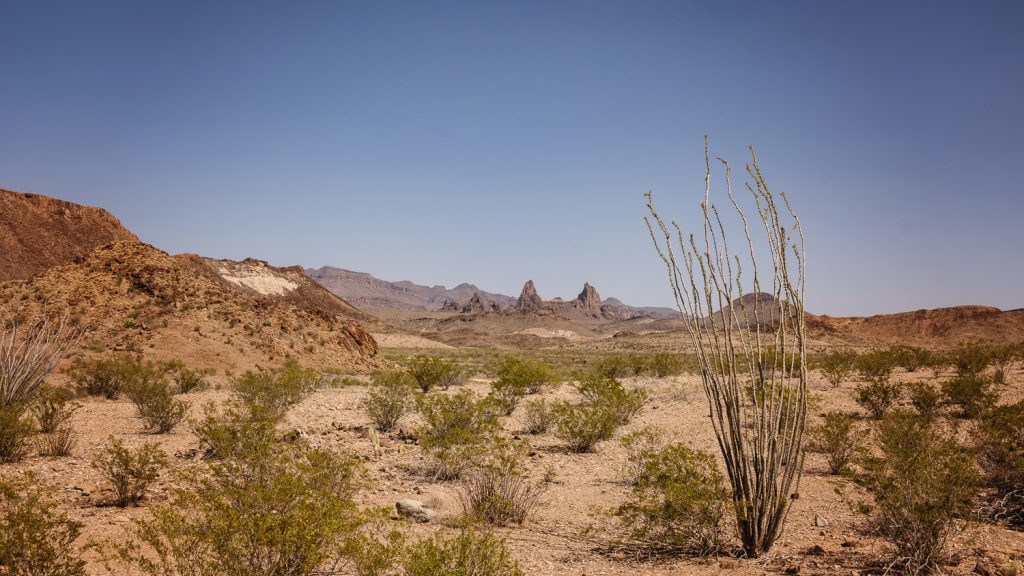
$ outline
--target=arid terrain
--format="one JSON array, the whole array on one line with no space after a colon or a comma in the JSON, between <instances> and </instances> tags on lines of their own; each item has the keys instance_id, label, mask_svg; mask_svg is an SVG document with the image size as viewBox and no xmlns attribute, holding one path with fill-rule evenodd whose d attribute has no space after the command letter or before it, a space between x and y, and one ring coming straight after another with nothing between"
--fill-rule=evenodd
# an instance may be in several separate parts
<instances>
[{"instance_id":1,"label":"arid terrain","mask_svg":"<svg viewBox=\"0 0 1024 576\"><path fill-rule=\"evenodd\" d=\"M80 396L70 424L79 437L69 456L40 456L37 449L19 461L0 464L0 475L29 471L56 489L61 509L85 526L76 544L127 542L134 522L147 516L183 485L182 475L204 461L195 427L207 405L223 405L242 371L279 367L288 357L316 370L325 383L290 409L279 425L281 432L306 439L311 445L356 454L368 473L368 483L356 496L360 505L393 508L398 500L416 499L438 514L427 523L405 522L395 513L389 523L414 539L458 525L463 516L459 480L440 480L431 472L429 456L416 440L424 420L415 412L403 416L393 430L377 435L363 406L375 372L402 369L416 356L451 359L462 368L465 382L434 394L453 395L467 388L482 397L491 392L497 361L509 356L547 361L562 378L530 399L580 401L572 383L610 358L668 353L687 360L673 375L623 375L618 378L627 390L643 390L648 396L639 413L589 453L571 453L555 431L526 434L524 402L500 420L500 437L528 440L527 479L544 487L540 503L523 523L496 528L527 575L807 574L886 574L893 549L875 528L868 492L850 477L831 475L822 454L808 454L799 488L782 537L767 555L753 560L735 556L735 542L711 557L654 553L619 544L627 533L611 512L629 497L627 450L619 439L648 426L661 432L665 440L719 454L705 395L679 316L602 299L588 282L574 300L543 300L531 281L516 299L482 292L471 285L430 291L406 286L405 299L395 306L396 285L361 276L360 299L350 302L336 295L343 269L278 268L259 260L223 261L190 254L173 256L141 242L104 211L0 189L0 320L27 323L40 316L67 317L86 332L69 357L47 380L53 387L73 387L67 369L76 358L99 359L113 353L135 355L155 363L176 360L205 374L205 387L175 396L188 404L188 417L167 434L149 433L130 399ZM811 358L839 350L865 352L906 344L939 354L967 343L1013 344L1024 341L1024 311L965 306L861 318L807 317ZM986 520L963 520L942 569L952 574L1024 574L1024 533ZM112 487L92 464L110 436L132 447L156 442L170 462L138 506L114 507ZM836 385L828 383L815 363L809 372L809 425L817 426L826 412L840 411L853 417L858 435L868 439L873 424L855 398L864 380L853 372ZM1002 405L1024 400L1024 360L1014 358L995 387ZM953 377L952 366L893 371L892 381L905 390L915 381L939 384ZM90 548L85 553L88 574L135 574L131 569ZM939 416L968 444L973 424L945 406Z\"/></svg>"}]
</instances>

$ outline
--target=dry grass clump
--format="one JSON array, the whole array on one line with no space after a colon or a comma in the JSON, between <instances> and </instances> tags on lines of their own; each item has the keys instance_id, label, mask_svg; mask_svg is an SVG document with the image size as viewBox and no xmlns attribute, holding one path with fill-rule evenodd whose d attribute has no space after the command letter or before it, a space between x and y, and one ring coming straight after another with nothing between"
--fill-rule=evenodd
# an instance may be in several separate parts
<instances>
[{"instance_id":1,"label":"dry grass clump","mask_svg":"<svg viewBox=\"0 0 1024 576\"><path fill-rule=\"evenodd\" d=\"M66 513L59 511L59 506L51 490L30 474L17 478L0 478L0 570L4 574L24 576L84 576L86 565L73 545L81 533L83 526L80 522L70 519Z\"/></svg>"},{"instance_id":2,"label":"dry grass clump","mask_svg":"<svg viewBox=\"0 0 1024 576\"><path fill-rule=\"evenodd\" d=\"M971 454L957 443L955 439L938 428L934 420L926 419L906 411L893 411L877 424L876 435L881 455L864 458L864 486L874 496L879 514L880 531L897 549L897 562L912 573L929 572L939 567L950 539L959 529L958 521L969 513L979 482L979 476Z\"/></svg>"},{"instance_id":3,"label":"dry grass clump","mask_svg":"<svg viewBox=\"0 0 1024 576\"><path fill-rule=\"evenodd\" d=\"M63 425L48 433L41 434L39 441L39 451L40 455L54 457L61 457L70 455L77 443L79 435L71 426Z\"/></svg>"},{"instance_id":4,"label":"dry grass clump","mask_svg":"<svg viewBox=\"0 0 1024 576\"><path fill-rule=\"evenodd\" d=\"M465 513L469 519L499 526L511 523L522 524L538 504L545 490L544 483L530 481L524 463L528 458L529 447L523 442L496 439L487 447L483 457L462 474L458 494Z\"/></svg>"},{"instance_id":5,"label":"dry grass clump","mask_svg":"<svg viewBox=\"0 0 1024 576\"><path fill-rule=\"evenodd\" d=\"M382 432L387 432L392 430L400 419L412 411L415 405L415 393L417 385L416 379L407 372L401 371L376 372L373 376L373 382L366 397L361 404L362 408L372 420L376 429Z\"/></svg>"},{"instance_id":6,"label":"dry grass clump","mask_svg":"<svg viewBox=\"0 0 1024 576\"><path fill-rule=\"evenodd\" d=\"M124 507L137 504L143 498L148 487L158 476L167 463L165 455L158 445L146 443L134 450L127 448L121 440L111 437L103 451L94 461L94 466L114 488L117 506Z\"/></svg>"}]
</instances>

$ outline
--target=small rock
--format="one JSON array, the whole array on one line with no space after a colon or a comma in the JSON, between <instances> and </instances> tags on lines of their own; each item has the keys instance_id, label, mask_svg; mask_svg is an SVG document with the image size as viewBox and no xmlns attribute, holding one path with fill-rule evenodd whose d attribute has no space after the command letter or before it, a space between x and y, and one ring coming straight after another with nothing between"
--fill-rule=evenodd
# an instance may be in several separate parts
<instances>
[{"instance_id":1,"label":"small rock","mask_svg":"<svg viewBox=\"0 0 1024 576\"><path fill-rule=\"evenodd\" d=\"M801 569L799 565L790 565L785 568L784 573L790 575L795 575L799 574Z\"/></svg>"},{"instance_id":2,"label":"small rock","mask_svg":"<svg viewBox=\"0 0 1024 576\"><path fill-rule=\"evenodd\" d=\"M427 507L421 501L410 499L404 499L396 502L395 506L400 516L407 517L419 522L424 523L430 522L436 515L435 511Z\"/></svg>"},{"instance_id":3,"label":"small rock","mask_svg":"<svg viewBox=\"0 0 1024 576\"><path fill-rule=\"evenodd\" d=\"M825 549L820 545L814 545L809 549L807 553L813 556L821 556L826 553Z\"/></svg>"},{"instance_id":4,"label":"small rock","mask_svg":"<svg viewBox=\"0 0 1024 576\"><path fill-rule=\"evenodd\" d=\"M730 560L720 560L719 565L720 569L735 569L738 565L736 561Z\"/></svg>"},{"instance_id":5,"label":"small rock","mask_svg":"<svg viewBox=\"0 0 1024 576\"><path fill-rule=\"evenodd\" d=\"M814 526L819 527L828 527L829 523L827 519L816 512L814 519Z\"/></svg>"},{"instance_id":6,"label":"small rock","mask_svg":"<svg viewBox=\"0 0 1024 576\"><path fill-rule=\"evenodd\" d=\"M841 544L842 547L850 548L855 547L859 544L859 539L852 537L848 536L844 538Z\"/></svg>"}]
</instances>

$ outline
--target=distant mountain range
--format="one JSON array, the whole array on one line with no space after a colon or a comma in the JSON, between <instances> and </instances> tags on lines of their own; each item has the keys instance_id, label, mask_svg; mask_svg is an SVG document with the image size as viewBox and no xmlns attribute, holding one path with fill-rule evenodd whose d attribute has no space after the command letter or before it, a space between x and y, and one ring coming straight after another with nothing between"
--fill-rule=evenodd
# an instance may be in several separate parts
<instances>
[{"instance_id":1,"label":"distant mountain range","mask_svg":"<svg viewBox=\"0 0 1024 576\"><path fill-rule=\"evenodd\" d=\"M356 272L336 267L327 266L317 269L305 269L307 275L336 295L358 307L370 309L377 308L435 311L458 304L469 303L477 293L481 302L495 302L499 308L515 308L519 299L512 296L484 291L472 284L463 283L453 288L438 285L432 286L421 285L408 281L393 282L380 279L364 272ZM675 309L660 307L636 307L625 304L614 297L599 301L620 310L626 317L647 316L656 319L676 318L680 315ZM590 287L587 283L584 292Z\"/></svg>"}]
</instances>

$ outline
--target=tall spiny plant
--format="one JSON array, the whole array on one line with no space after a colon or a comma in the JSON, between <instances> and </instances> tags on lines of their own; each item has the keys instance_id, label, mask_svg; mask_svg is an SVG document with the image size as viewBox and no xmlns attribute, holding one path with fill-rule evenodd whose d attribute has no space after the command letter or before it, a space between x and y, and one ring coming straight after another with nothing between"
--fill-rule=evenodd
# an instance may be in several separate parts
<instances>
[{"instance_id":1,"label":"tall spiny plant","mask_svg":"<svg viewBox=\"0 0 1024 576\"><path fill-rule=\"evenodd\" d=\"M650 217L644 217L656 251L665 263L678 308L686 319L687 333L697 357L717 439L730 481L738 531L746 556L756 557L768 551L781 533L794 493L798 489L803 463L802 445L806 422L807 401L804 303L805 251L802 228L785 195L770 192L753 149L746 170L754 183L745 185L754 199L772 261L771 296L762 292L763 285L749 223L732 190L730 165L723 159L727 196L743 225L747 256L731 255L719 211L710 198L711 166L708 143L705 137L705 192L703 204L703 240L684 235L680 226L672 220L671 227L656 212L650 192L646 194ZM752 295L744 299L743 268L748 262L752 271Z\"/></svg>"},{"instance_id":2,"label":"tall spiny plant","mask_svg":"<svg viewBox=\"0 0 1024 576\"><path fill-rule=\"evenodd\" d=\"M18 324L3 325L0 331L0 407L24 405L33 397L48 375L66 356L77 343L83 331L68 325L66 314L54 320L44 316L28 326L20 336Z\"/></svg>"}]
</instances>

